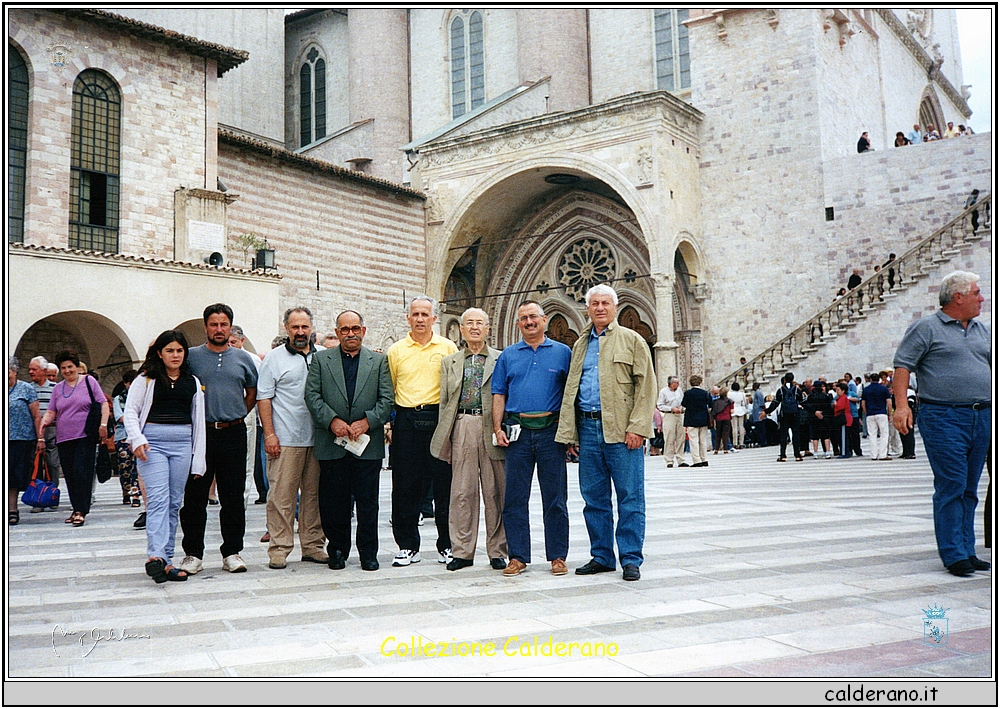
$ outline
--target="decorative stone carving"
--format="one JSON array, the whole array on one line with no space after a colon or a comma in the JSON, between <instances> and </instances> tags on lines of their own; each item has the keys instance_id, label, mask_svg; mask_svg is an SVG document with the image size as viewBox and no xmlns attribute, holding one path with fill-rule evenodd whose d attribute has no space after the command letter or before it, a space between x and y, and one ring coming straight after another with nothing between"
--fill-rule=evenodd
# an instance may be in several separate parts
<instances>
[{"instance_id":1,"label":"decorative stone carving","mask_svg":"<svg viewBox=\"0 0 1000 709\"><path fill-rule=\"evenodd\" d=\"M696 302L704 302L708 296L708 288L707 284L693 284L689 286L689 291Z\"/></svg>"},{"instance_id":2,"label":"decorative stone carving","mask_svg":"<svg viewBox=\"0 0 1000 709\"><path fill-rule=\"evenodd\" d=\"M653 158L651 148L647 145L642 145L638 151L636 162L636 173L637 177L636 184L639 185L647 184L652 181L653 165Z\"/></svg>"},{"instance_id":3,"label":"decorative stone carving","mask_svg":"<svg viewBox=\"0 0 1000 709\"><path fill-rule=\"evenodd\" d=\"M71 50L67 45L57 44L50 47L46 50L50 57L50 61L54 67L61 67L65 66L67 56Z\"/></svg>"},{"instance_id":4,"label":"decorative stone carving","mask_svg":"<svg viewBox=\"0 0 1000 709\"><path fill-rule=\"evenodd\" d=\"M574 243L564 252L558 267L559 284L565 287L566 295L581 303L585 302L586 291L594 285L613 280L615 273L615 258L609 246L597 238L585 238Z\"/></svg>"},{"instance_id":5,"label":"decorative stone carving","mask_svg":"<svg viewBox=\"0 0 1000 709\"><path fill-rule=\"evenodd\" d=\"M776 10L772 9L766 9L765 12L766 21L772 29L772 30L776 30L779 24L779 19Z\"/></svg>"},{"instance_id":6,"label":"decorative stone carving","mask_svg":"<svg viewBox=\"0 0 1000 709\"><path fill-rule=\"evenodd\" d=\"M933 11L929 8L912 8L907 10L906 15L906 27L917 39L926 46L930 40L932 29Z\"/></svg>"}]
</instances>

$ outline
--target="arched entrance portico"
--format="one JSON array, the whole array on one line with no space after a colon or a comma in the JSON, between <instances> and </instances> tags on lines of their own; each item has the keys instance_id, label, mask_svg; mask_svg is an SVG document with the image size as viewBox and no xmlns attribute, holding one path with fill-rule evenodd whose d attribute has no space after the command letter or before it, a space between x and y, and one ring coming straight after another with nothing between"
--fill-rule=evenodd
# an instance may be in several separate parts
<instances>
[{"instance_id":1,"label":"arched entrance portico","mask_svg":"<svg viewBox=\"0 0 1000 709\"><path fill-rule=\"evenodd\" d=\"M33 357L40 355L51 361L58 352L64 349L75 351L91 372L96 372L104 389L109 392L121 379L123 372L138 363L145 351L140 355L124 332L112 321L96 313L85 311L65 311L47 316L33 323L25 332L17 343L15 354L19 362L19 378L28 380L28 364Z\"/></svg>"}]
</instances>

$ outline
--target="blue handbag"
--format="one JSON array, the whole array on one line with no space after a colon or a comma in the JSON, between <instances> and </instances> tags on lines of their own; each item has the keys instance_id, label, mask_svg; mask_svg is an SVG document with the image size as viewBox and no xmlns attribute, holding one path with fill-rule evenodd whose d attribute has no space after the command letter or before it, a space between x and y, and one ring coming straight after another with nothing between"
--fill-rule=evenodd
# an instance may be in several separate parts
<instances>
[{"instance_id":1,"label":"blue handbag","mask_svg":"<svg viewBox=\"0 0 1000 709\"><path fill-rule=\"evenodd\" d=\"M59 505L60 497L60 490L51 480L48 470L44 451L36 452L32 477L21 498L23 503L34 508L40 508L55 507ZM38 479L41 470L44 479Z\"/></svg>"}]
</instances>

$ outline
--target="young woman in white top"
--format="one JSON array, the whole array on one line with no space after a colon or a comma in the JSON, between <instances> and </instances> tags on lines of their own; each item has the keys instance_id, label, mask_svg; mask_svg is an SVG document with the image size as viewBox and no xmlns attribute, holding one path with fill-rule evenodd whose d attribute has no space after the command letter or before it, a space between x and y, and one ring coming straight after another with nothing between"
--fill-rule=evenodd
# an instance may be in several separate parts
<instances>
[{"instance_id":1,"label":"young woman in white top","mask_svg":"<svg viewBox=\"0 0 1000 709\"><path fill-rule=\"evenodd\" d=\"M124 421L128 440L137 459L138 470L145 486L147 501L147 552L146 573L157 583L186 580L188 574L172 566L179 511L189 475L200 476L205 473L205 444L206 432L204 398L201 384L188 367L188 344L183 332L169 329L159 335L149 349L139 375L129 389L125 407Z\"/></svg>"}]
</instances>

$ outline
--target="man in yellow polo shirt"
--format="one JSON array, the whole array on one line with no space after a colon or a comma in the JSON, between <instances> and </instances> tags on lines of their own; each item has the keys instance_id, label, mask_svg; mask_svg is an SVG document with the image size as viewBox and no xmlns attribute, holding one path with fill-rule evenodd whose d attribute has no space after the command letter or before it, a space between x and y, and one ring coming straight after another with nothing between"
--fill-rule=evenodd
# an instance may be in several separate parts
<instances>
[{"instance_id":1,"label":"man in yellow polo shirt","mask_svg":"<svg viewBox=\"0 0 1000 709\"><path fill-rule=\"evenodd\" d=\"M394 557L393 566L405 566L419 562L420 538L418 527L420 507L429 485L433 483L435 518L438 533L437 548L440 563L452 561L449 531L449 505L451 482L451 465L430 455L430 444L438 419L441 362L444 357L458 351L454 342L433 333L433 326L437 319L437 304L430 296L419 295L410 302L407 318L410 330L406 338L392 345L386 354L395 392L395 414L392 443L392 529L399 551Z\"/></svg>"}]
</instances>

